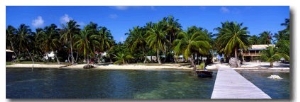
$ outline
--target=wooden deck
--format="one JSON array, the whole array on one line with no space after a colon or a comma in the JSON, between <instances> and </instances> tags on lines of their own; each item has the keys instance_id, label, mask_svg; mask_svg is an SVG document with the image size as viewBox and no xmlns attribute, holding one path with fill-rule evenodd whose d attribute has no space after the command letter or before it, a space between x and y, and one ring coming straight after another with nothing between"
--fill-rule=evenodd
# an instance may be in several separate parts
<instances>
[{"instance_id":1,"label":"wooden deck","mask_svg":"<svg viewBox=\"0 0 300 102\"><path fill-rule=\"evenodd\" d=\"M212 99L271 99L270 96L269 96L260 89L257 87L252 83L246 79L234 70L232 68L226 67L222 66L224 67L219 67L215 82L213 92L211 98Z\"/></svg>"}]
</instances>

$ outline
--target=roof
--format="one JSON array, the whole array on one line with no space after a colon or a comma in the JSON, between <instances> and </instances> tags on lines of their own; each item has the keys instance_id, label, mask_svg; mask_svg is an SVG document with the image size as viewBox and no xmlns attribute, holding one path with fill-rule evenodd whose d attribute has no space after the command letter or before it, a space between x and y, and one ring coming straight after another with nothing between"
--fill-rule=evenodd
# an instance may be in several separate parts
<instances>
[{"instance_id":1,"label":"roof","mask_svg":"<svg viewBox=\"0 0 300 102\"><path fill-rule=\"evenodd\" d=\"M14 51L7 49L6 48L6 52L14 52Z\"/></svg>"},{"instance_id":2,"label":"roof","mask_svg":"<svg viewBox=\"0 0 300 102\"><path fill-rule=\"evenodd\" d=\"M252 46L248 49L250 50L263 50L270 46L274 46L275 48L275 45L273 44L266 44L264 45L250 45Z\"/></svg>"}]
</instances>

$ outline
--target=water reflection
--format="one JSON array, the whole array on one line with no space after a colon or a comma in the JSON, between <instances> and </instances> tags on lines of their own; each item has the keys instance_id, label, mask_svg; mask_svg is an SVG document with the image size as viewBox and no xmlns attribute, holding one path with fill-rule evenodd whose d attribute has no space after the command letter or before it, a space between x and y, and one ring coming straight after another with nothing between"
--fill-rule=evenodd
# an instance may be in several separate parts
<instances>
[{"instance_id":1,"label":"water reflection","mask_svg":"<svg viewBox=\"0 0 300 102\"><path fill-rule=\"evenodd\" d=\"M267 94L273 99L290 99L290 74L286 72L272 72L254 71L238 71L239 73L251 82L258 87ZM277 80L279 79L273 79L267 78L272 75L279 75L279 76L284 79Z\"/></svg>"},{"instance_id":2,"label":"water reflection","mask_svg":"<svg viewBox=\"0 0 300 102\"><path fill-rule=\"evenodd\" d=\"M26 99L39 98L37 99L46 98L63 98L72 99L76 98L85 99L85 98L90 99L134 99L210 99L212 93L215 77L211 78L206 78L202 79L195 76L191 75L189 71L153 71L117 70L68 70L64 69L60 70L56 69L36 69L32 72L31 69L6 69L6 97L10 99Z\"/></svg>"}]
</instances>

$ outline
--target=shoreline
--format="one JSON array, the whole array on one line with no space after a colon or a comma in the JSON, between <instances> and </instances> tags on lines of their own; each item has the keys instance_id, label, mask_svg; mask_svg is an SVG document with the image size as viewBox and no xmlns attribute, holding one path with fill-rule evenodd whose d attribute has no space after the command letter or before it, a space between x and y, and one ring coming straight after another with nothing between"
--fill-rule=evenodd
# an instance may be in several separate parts
<instances>
[{"instance_id":1,"label":"shoreline","mask_svg":"<svg viewBox=\"0 0 300 102\"><path fill-rule=\"evenodd\" d=\"M186 66L167 65L135 65L129 64L131 65L95 65L94 64L95 68L91 68L91 69L96 70L186 70L190 71L194 68L190 68ZM63 65L56 65L38 64L15 64L11 65L6 65L6 68L32 68L33 65L33 69L42 68L60 69L83 69L83 66L87 64L80 64L67 66ZM87 70L89 69L84 69Z\"/></svg>"},{"instance_id":2,"label":"shoreline","mask_svg":"<svg viewBox=\"0 0 300 102\"><path fill-rule=\"evenodd\" d=\"M194 69L188 66L181 66L178 64L171 64L153 65L133 64L119 65L109 64L105 65L101 64L94 64L95 68L91 68L94 70L178 70L191 71ZM269 63L264 62L260 63L250 62L242 65L238 68L233 68L231 69L238 70L258 71L266 71L285 72L289 72L290 70L290 68L286 66L283 66L279 64L274 64L274 67L272 68L265 66ZM47 64L14 64L12 65L6 65L6 68L31 68L33 67L35 69L40 68L38 69L42 68L63 69L83 69L83 66L87 64L79 64L67 66L66 65L52 64L51 65ZM217 67L229 67L229 65L227 64L214 63L214 64L206 66L207 70L214 71L215 71L219 68ZM87 70L89 69L84 69Z\"/></svg>"}]
</instances>

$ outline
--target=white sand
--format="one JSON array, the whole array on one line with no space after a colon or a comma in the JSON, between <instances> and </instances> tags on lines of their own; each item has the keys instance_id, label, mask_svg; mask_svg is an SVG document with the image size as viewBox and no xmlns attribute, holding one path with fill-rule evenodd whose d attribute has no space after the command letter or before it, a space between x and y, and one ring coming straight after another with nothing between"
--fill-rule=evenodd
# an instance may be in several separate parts
<instances>
[{"instance_id":1,"label":"white sand","mask_svg":"<svg viewBox=\"0 0 300 102\"><path fill-rule=\"evenodd\" d=\"M119 65L110 64L108 65L93 65L97 68L92 68L95 69L109 69L128 70L160 70L164 69L177 70L191 70L193 69L186 66L179 66L179 64L171 64L153 65L141 65L137 64ZM232 69L243 70L243 69L250 70L264 70L268 69L275 70L288 70L290 69L288 64L284 64L276 62L274 63L274 67L272 68L269 67L269 62L245 62L238 68L234 68ZM58 65L52 64L54 65L42 64L14 64L12 65L6 65L6 68L33 68L31 67L38 68L53 68L72 69L83 69L83 66L87 64L78 64L65 67L64 65ZM220 67L229 67L229 65L225 63L225 64L216 63L214 64L209 65L205 68L208 70L217 70L219 66Z\"/></svg>"},{"instance_id":2,"label":"white sand","mask_svg":"<svg viewBox=\"0 0 300 102\"><path fill-rule=\"evenodd\" d=\"M142 70L151 70L168 69L173 69L188 70L192 70L192 68L185 67L185 66L167 65L153 65L149 66L145 65L115 65L112 64L108 65L93 65L97 68L92 68L95 69L121 69ZM6 68L33 68L31 67L38 68L60 68L61 66L61 69L83 69L83 66L87 64L78 64L65 67L64 65L55 65L37 64L14 64L12 65L6 65Z\"/></svg>"},{"instance_id":3,"label":"white sand","mask_svg":"<svg viewBox=\"0 0 300 102\"><path fill-rule=\"evenodd\" d=\"M65 66L63 65L55 65L41 64L15 64L11 65L6 65L6 68L33 68L31 67L36 68L58 68L62 66Z\"/></svg>"}]
</instances>

